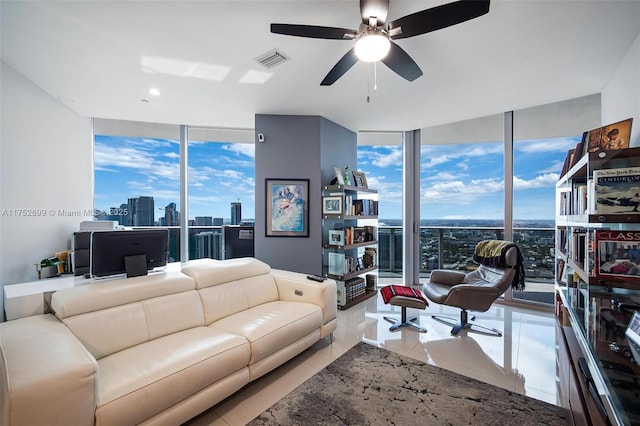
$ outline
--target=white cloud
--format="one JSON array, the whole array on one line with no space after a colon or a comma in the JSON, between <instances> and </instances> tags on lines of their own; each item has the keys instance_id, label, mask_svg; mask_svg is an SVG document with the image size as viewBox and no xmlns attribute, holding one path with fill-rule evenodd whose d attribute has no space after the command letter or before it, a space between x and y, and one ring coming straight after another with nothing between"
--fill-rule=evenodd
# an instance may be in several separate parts
<instances>
[{"instance_id":1,"label":"white cloud","mask_svg":"<svg viewBox=\"0 0 640 426\"><path fill-rule=\"evenodd\" d=\"M570 149L574 148L576 144L576 138L567 138L546 139L540 140L533 140L517 141L514 145L514 149L519 152L527 153L550 152L563 152L565 153Z\"/></svg>"},{"instance_id":2,"label":"white cloud","mask_svg":"<svg viewBox=\"0 0 640 426\"><path fill-rule=\"evenodd\" d=\"M546 173L548 174L539 175L534 178L530 180L523 180L514 175L513 185L514 183L514 190L519 190L536 188L547 187L554 187L558 180L560 176L556 173Z\"/></svg>"},{"instance_id":3,"label":"white cloud","mask_svg":"<svg viewBox=\"0 0 640 426\"><path fill-rule=\"evenodd\" d=\"M450 171L444 171L425 177L425 179L423 180L430 181L448 181L453 180L457 178L459 178L459 176L449 172Z\"/></svg>"},{"instance_id":4,"label":"white cloud","mask_svg":"<svg viewBox=\"0 0 640 426\"><path fill-rule=\"evenodd\" d=\"M394 146L377 146L372 150L365 153L360 153L358 158L366 158L366 162L376 167L385 168L385 167L402 165L402 148Z\"/></svg>"},{"instance_id":5,"label":"white cloud","mask_svg":"<svg viewBox=\"0 0 640 426\"><path fill-rule=\"evenodd\" d=\"M504 181L496 179L476 179L466 183L460 180L454 180L436 183L425 188L422 193L421 202L426 202L436 204L468 205L476 202L479 198L499 193L504 191Z\"/></svg>"},{"instance_id":6,"label":"white cloud","mask_svg":"<svg viewBox=\"0 0 640 426\"><path fill-rule=\"evenodd\" d=\"M458 166L464 170L469 167L467 161L475 161L480 157L487 155L503 155L503 148L501 143L484 143L480 144L439 145L421 145L421 168L423 171L429 168L455 160L459 160Z\"/></svg>"},{"instance_id":7,"label":"white cloud","mask_svg":"<svg viewBox=\"0 0 640 426\"><path fill-rule=\"evenodd\" d=\"M243 155L247 156L251 158L255 158L255 144L236 143L231 144L226 144L222 146L222 149L236 154Z\"/></svg>"}]
</instances>

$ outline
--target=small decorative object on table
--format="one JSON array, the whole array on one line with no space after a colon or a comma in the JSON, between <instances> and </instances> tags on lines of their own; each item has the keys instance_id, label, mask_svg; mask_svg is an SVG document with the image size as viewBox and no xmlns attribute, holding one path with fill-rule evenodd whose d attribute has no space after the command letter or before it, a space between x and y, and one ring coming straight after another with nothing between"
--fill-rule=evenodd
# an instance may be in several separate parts
<instances>
[{"instance_id":1,"label":"small decorative object on table","mask_svg":"<svg viewBox=\"0 0 640 426\"><path fill-rule=\"evenodd\" d=\"M34 264L38 275L38 279L42 279L59 276L61 272L59 265L64 265L65 261L59 259L55 256L44 259L39 263Z\"/></svg>"}]
</instances>

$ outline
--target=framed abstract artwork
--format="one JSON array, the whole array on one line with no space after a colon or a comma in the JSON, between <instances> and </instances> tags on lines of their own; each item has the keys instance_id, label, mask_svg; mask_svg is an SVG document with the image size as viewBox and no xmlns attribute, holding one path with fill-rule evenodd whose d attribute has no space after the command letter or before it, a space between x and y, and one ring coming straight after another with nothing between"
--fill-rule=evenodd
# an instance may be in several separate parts
<instances>
[{"instance_id":1,"label":"framed abstract artwork","mask_svg":"<svg viewBox=\"0 0 640 426\"><path fill-rule=\"evenodd\" d=\"M309 179L266 179L265 191L266 225L265 237L309 237Z\"/></svg>"}]
</instances>

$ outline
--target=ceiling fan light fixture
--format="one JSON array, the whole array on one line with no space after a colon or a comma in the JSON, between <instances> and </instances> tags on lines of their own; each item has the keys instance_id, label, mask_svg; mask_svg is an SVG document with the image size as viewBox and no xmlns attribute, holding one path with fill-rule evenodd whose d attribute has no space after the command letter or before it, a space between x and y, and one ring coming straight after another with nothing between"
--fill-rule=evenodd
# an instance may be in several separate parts
<instances>
[{"instance_id":1,"label":"ceiling fan light fixture","mask_svg":"<svg viewBox=\"0 0 640 426\"><path fill-rule=\"evenodd\" d=\"M365 62L377 62L384 58L390 50L390 41L386 34L379 30L374 30L372 31L368 31L361 34L358 39L355 46L355 55L361 60Z\"/></svg>"}]
</instances>

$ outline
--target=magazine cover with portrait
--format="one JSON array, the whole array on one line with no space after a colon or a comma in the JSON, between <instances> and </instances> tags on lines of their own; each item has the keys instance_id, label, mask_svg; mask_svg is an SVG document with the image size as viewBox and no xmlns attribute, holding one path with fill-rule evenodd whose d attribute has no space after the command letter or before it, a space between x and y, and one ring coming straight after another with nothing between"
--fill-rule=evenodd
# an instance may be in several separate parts
<instances>
[{"instance_id":1,"label":"magazine cover with portrait","mask_svg":"<svg viewBox=\"0 0 640 426\"><path fill-rule=\"evenodd\" d=\"M620 231L602 230L596 232L596 243L598 251L598 270L597 275L603 277L607 276L640 280L640 230L628 231Z\"/></svg>"},{"instance_id":2,"label":"magazine cover with portrait","mask_svg":"<svg viewBox=\"0 0 640 426\"><path fill-rule=\"evenodd\" d=\"M624 149L629 148L632 122L632 117L625 120L585 132L583 136L583 147L584 153Z\"/></svg>"}]
</instances>

